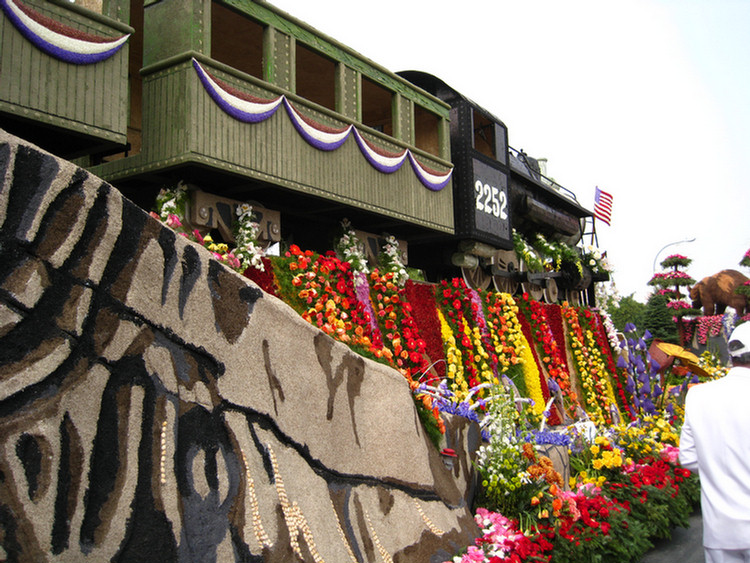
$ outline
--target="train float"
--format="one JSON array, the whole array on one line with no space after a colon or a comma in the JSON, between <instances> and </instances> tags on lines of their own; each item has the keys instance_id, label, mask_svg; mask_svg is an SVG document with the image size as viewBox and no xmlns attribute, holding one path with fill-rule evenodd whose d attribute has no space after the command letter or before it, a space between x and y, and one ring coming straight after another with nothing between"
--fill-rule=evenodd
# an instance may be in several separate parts
<instances>
[{"instance_id":1,"label":"train float","mask_svg":"<svg viewBox=\"0 0 750 563\"><path fill-rule=\"evenodd\" d=\"M580 244L593 222L591 213L577 201L575 194L546 177L539 161L509 146L507 128L502 121L436 77L419 71L394 73L262 0L84 0L82 4L58 0L0 0L2 15L0 21L0 127L92 171L146 210L151 208L160 189L180 183L191 188L190 223L230 240L233 211L239 203L250 201L261 225L261 242L268 246L281 242L320 251L332 248L333 234L345 218L355 226L374 259L383 232L398 238L404 259L429 280L461 275L472 288L529 293L537 300L593 303L593 283L608 279L606 272L593 271L579 260L533 271L518 248L539 239L581 253Z\"/></svg>"}]
</instances>

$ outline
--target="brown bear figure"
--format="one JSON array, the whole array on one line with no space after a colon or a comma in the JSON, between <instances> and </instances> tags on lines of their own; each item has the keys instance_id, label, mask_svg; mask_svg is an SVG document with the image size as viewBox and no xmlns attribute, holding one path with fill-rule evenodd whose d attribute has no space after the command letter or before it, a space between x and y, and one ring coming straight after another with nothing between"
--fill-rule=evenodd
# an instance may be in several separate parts
<instances>
[{"instance_id":1,"label":"brown bear figure","mask_svg":"<svg viewBox=\"0 0 750 563\"><path fill-rule=\"evenodd\" d=\"M748 306L746 296L735 293L736 289L749 279L737 270L725 269L716 274L703 278L690 289L690 297L694 308L699 310L702 306L705 316L723 314L727 306L734 308L738 314L743 315L747 312Z\"/></svg>"}]
</instances>

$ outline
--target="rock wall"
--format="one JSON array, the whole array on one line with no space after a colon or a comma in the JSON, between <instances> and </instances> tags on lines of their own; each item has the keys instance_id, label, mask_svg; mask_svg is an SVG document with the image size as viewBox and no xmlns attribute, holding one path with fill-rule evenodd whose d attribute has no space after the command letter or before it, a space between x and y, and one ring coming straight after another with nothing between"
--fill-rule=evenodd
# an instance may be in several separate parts
<instances>
[{"instance_id":1,"label":"rock wall","mask_svg":"<svg viewBox=\"0 0 750 563\"><path fill-rule=\"evenodd\" d=\"M210 253L166 228L97 177L0 131L0 559L10 561L147 561L353 561L440 561L478 535L467 501L471 487L470 456L478 442L477 429L458 420L449 421L448 444L460 456L448 463L431 444L422 429L406 381L396 371L358 356L299 318L290 308L211 258Z\"/></svg>"}]
</instances>

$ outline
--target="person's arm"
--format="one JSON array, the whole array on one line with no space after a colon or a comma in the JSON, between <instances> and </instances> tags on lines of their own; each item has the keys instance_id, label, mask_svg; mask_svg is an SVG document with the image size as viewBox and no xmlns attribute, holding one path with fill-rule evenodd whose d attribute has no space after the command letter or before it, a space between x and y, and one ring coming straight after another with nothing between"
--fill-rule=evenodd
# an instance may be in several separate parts
<instances>
[{"instance_id":1,"label":"person's arm","mask_svg":"<svg viewBox=\"0 0 750 563\"><path fill-rule=\"evenodd\" d=\"M679 459L681 466L698 475L698 459L692 429L688 415L688 405L686 400L685 411L685 418L680 437L679 454Z\"/></svg>"}]
</instances>

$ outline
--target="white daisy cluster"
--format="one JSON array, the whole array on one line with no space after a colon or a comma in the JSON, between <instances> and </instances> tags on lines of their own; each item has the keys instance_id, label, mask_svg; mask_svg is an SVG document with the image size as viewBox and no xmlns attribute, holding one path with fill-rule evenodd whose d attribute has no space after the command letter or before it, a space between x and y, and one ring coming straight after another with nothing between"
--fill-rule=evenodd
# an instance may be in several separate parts
<instances>
[{"instance_id":1,"label":"white daisy cluster","mask_svg":"<svg viewBox=\"0 0 750 563\"><path fill-rule=\"evenodd\" d=\"M409 277L402 259L401 252L397 241L393 235L387 235L381 247L381 253L379 257L379 262L384 273L392 272L394 275L393 281L400 286L404 285Z\"/></svg>"},{"instance_id":2,"label":"white daisy cluster","mask_svg":"<svg viewBox=\"0 0 750 563\"><path fill-rule=\"evenodd\" d=\"M259 246L258 237L260 226L254 219L252 206L246 203L237 206L236 212L237 218L235 225L235 237L236 247L234 254L241 264L242 270L251 266L261 271L264 271L264 265L262 259L264 255L264 250Z\"/></svg>"},{"instance_id":3,"label":"white daisy cluster","mask_svg":"<svg viewBox=\"0 0 750 563\"><path fill-rule=\"evenodd\" d=\"M369 271L367 260L363 244L356 235L349 220L345 218L341 222L343 232L336 245L336 249L342 261L350 263L353 271L367 274Z\"/></svg>"}]
</instances>

